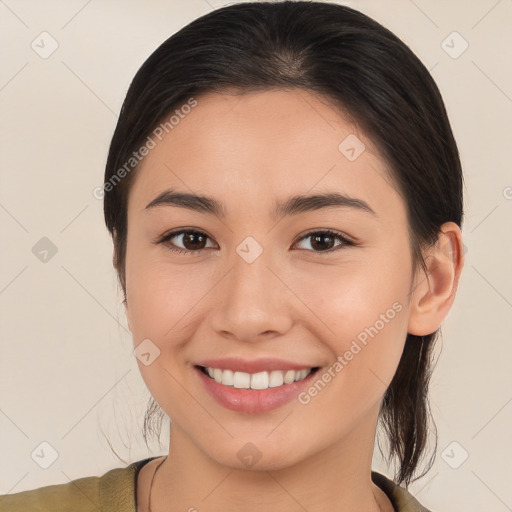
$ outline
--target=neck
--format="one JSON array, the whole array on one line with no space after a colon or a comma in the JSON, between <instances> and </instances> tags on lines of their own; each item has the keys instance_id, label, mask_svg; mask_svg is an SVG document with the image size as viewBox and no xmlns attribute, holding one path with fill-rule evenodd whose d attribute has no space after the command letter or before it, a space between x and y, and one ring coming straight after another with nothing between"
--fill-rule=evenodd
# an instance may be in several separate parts
<instances>
[{"instance_id":1,"label":"neck","mask_svg":"<svg viewBox=\"0 0 512 512\"><path fill-rule=\"evenodd\" d=\"M375 424L365 432L361 432L361 428L347 435L342 441L331 445L294 465L283 468L266 468L258 470L246 470L221 464L205 455L177 425L173 424L168 457L158 470L151 494L151 512L199 511L207 508L211 512L233 512L241 510L248 512L280 512L288 510L306 510L310 512L322 512L326 510L362 510L370 512L390 511L385 494L371 482L371 465L375 435Z\"/></svg>"}]
</instances>

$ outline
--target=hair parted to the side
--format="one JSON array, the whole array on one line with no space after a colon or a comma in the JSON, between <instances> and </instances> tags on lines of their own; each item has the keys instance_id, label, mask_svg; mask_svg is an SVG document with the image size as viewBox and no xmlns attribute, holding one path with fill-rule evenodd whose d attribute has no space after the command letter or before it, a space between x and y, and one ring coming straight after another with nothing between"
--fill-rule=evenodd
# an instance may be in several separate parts
<instances>
[{"instance_id":1,"label":"hair parted to the side","mask_svg":"<svg viewBox=\"0 0 512 512\"><path fill-rule=\"evenodd\" d=\"M356 123L373 142L390 168L394 185L406 202L413 263L424 267L422 251L435 242L442 224L451 220L461 227L463 212L463 180L459 155L441 95L429 72L415 55L398 37L369 17L351 8L333 3L301 1L239 3L218 9L193 21L168 39L144 62L129 87L111 143L105 170L105 184L109 181L161 122L192 97L197 99L203 93L225 91L245 92L294 88L318 93L350 120ZM408 335L398 369L384 396L379 418L389 440L389 460L396 458L399 468L394 480L406 486L429 471L434 459L435 450L421 475L416 476L417 468L424 457L431 420L428 398L428 386L433 365L432 356L437 331L427 336ZM104 214L107 227L114 239L114 262L124 294L128 196L137 166L104 195ZM157 404L150 399L150 414L145 417L144 437Z\"/></svg>"}]
</instances>

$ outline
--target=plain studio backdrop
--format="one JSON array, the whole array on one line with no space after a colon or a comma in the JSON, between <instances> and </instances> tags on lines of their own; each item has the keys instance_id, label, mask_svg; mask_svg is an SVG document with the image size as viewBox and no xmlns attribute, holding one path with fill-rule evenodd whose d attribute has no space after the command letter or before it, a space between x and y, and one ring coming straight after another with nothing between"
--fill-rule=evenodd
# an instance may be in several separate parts
<instances>
[{"instance_id":1,"label":"plain studio backdrop","mask_svg":"<svg viewBox=\"0 0 512 512\"><path fill-rule=\"evenodd\" d=\"M154 440L148 453L141 434L143 415L150 396L139 373L112 263L112 243L103 222L102 203L92 193L101 184L108 147L126 90L139 66L165 39L192 20L228 3L216 0L109 1L89 0L46 1L0 0L0 44L4 51L0 70L1 154L0 218L3 244L0 269L1 344L0 373L0 494L6 494L94 475L125 465L114 455L108 443L127 462L167 452L169 431L164 422L161 447ZM436 463L429 473L409 488L428 509L502 512L512 509L511 462L512 385L510 379L512 314L512 241L510 235L512 184L510 165L512 97L512 4L511 0L435 1L430 0L356 1L342 2L375 18L409 45L431 72L442 93L460 151L465 177L465 223L466 264L455 303L445 323L437 346L443 349L431 383L431 404L439 435ZM392 476L376 449L374 468Z\"/></svg>"}]
</instances>

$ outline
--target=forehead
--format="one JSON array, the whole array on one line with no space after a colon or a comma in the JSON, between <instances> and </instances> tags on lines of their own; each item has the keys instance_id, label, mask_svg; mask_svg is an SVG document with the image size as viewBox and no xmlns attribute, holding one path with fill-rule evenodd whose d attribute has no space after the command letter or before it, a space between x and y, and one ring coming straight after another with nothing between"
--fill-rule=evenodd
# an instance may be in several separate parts
<instances>
[{"instance_id":1,"label":"forehead","mask_svg":"<svg viewBox=\"0 0 512 512\"><path fill-rule=\"evenodd\" d=\"M139 166L130 196L137 210L144 208L148 202L165 189L171 187L217 197L226 204L254 200L262 201L318 190L333 190L358 196L367 201L399 199L385 164L370 139L354 124L350 122L326 99L311 92L292 90L275 90L235 94L208 93L194 98L197 103L194 108L183 110L172 126L168 125L160 140L152 136L156 144Z\"/></svg>"}]
</instances>

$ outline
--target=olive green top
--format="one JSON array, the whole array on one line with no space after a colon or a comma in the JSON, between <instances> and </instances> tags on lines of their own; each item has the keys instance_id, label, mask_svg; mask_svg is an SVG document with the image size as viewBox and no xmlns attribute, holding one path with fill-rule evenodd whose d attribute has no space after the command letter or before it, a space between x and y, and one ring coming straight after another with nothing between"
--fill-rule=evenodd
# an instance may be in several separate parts
<instances>
[{"instance_id":1,"label":"olive green top","mask_svg":"<svg viewBox=\"0 0 512 512\"><path fill-rule=\"evenodd\" d=\"M124 468L117 468L109 471L100 477L87 477L76 479L68 483L47 486L12 494L0 495L0 512L137 512L136 505L136 485L138 473L142 466L159 456L136 461ZM431 512L425 508L407 491L393 482L383 475L372 471L372 481L386 493L396 512Z\"/></svg>"}]
</instances>

